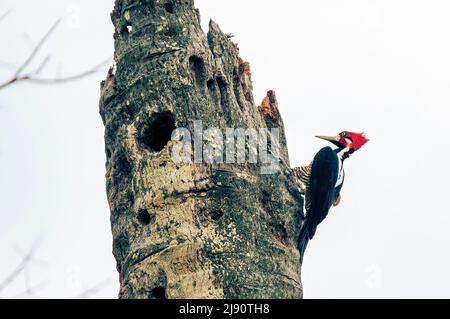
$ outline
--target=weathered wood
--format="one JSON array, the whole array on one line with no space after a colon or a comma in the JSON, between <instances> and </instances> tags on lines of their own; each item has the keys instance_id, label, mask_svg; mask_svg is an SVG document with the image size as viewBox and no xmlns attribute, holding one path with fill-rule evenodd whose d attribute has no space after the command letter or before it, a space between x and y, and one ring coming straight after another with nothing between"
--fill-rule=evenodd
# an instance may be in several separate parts
<instances>
[{"instance_id":1,"label":"weathered wood","mask_svg":"<svg viewBox=\"0 0 450 319\"><path fill-rule=\"evenodd\" d=\"M270 92L258 110L254 102L249 64L239 58L237 45L212 21L207 35L201 30L199 13L192 0L117 0L112 15L115 31L115 55L116 67L102 84L100 111L105 127L107 193L110 206L113 238L113 250L120 276L120 298L302 298L300 263L297 241L303 217L303 201L290 168L282 120L279 114L275 94ZM231 164L176 163L170 158L176 142L169 139L174 128L185 128L194 132L194 121L202 121L203 129L218 128L224 132L228 128L279 128L281 132L279 143L273 142L272 148L278 148L281 159L280 169L273 174L261 174L264 163Z\"/></svg>"}]
</instances>

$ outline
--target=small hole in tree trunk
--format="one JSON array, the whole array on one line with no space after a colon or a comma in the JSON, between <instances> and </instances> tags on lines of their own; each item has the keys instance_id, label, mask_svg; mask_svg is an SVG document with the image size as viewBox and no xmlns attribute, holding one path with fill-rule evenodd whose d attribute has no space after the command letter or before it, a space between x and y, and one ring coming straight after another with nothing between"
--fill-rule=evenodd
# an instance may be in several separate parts
<instances>
[{"instance_id":1,"label":"small hole in tree trunk","mask_svg":"<svg viewBox=\"0 0 450 319\"><path fill-rule=\"evenodd\" d=\"M171 139L172 133L176 129L174 117L171 112L165 112L163 113L158 113L153 115L150 120L148 124L144 124L140 136L138 137L138 141L141 146L153 152L161 152Z\"/></svg>"},{"instance_id":2,"label":"small hole in tree trunk","mask_svg":"<svg viewBox=\"0 0 450 319\"><path fill-rule=\"evenodd\" d=\"M217 222L221 220L222 219L224 215L223 211L219 210L215 210L210 213L210 217L213 221Z\"/></svg>"},{"instance_id":3,"label":"small hole in tree trunk","mask_svg":"<svg viewBox=\"0 0 450 319\"><path fill-rule=\"evenodd\" d=\"M132 32L133 28L131 24L126 24L128 25L125 25L121 28L120 33L123 36L127 36Z\"/></svg>"},{"instance_id":4,"label":"small hole in tree trunk","mask_svg":"<svg viewBox=\"0 0 450 319\"><path fill-rule=\"evenodd\" d=\"M221 94L223 107L224 106L227 106L228 103L227 98L227 85L226 80L222 77L217 77L216 80Z\"/></svg>"},{"instance_id":5,"label":"small hole in tree trunk","mask_svg":"<svg viewBox=\"0 0 450 319\"><path fill-rule=\"evenodd\" d=\"M155 216L149 213L147 210L144 209L139 211L137 218L140 224L147 226L154 223L155 221Z\"/></svg>"},{"instance_id":6,"label":"small hole in tree trunk","mask_svg":"<svg viewBox=\"0 0 450 319\"><path fill-rule=\"evenodd\" d=\"M200 87L204 87L206 79L205 78L206 71L203 59L197 56L191 56L189 59L189 63L190 71L192 76Z\"/></svg>"},{"instance_id":7,"label":"small hole in tree trunk","mask_svg":"<svg viewBox=\"0 0 450 319\"><path fill-rule=\"evenodd\" d=\"M211 79L207 81L207 86L210 91L213 91L215 88L215 81L212 79Z\"/></svg>"},{"instance_id":8,"label":"small hole in tree trunk","mask_svg":"<svg viewBox=\"0 0 450 319\"><path fill-rule=\"evenodd\" d=\"M166 293L166 289L163 287L159 286L154 288L150 291L150 294L149 299L167 299Z\"/></svg>"},{"instance_id":9,"label":"small hole in tree trunk","mask_svg":"<svg viewBox=\"0 0 450 319\"><path fill-rule=\"evenodd\" d=\"M228 85L224 77L220 76L216 78L216 82L219 89L220 97L220 107L227 123L231 125L231 115L229 102L228 91Z\"/></svg>"},{"instance_id":10,"label":"small hole in tree trunk","mask_svg":"<svg viewBox=\"0 0 450 319\"><path fill-rule=\"evenodd\" d=\"M169 2L164 4L164 9L165 7L166 12L173 14L174 12L174 7L172 3Z\"/></svg>"}]
</instances>

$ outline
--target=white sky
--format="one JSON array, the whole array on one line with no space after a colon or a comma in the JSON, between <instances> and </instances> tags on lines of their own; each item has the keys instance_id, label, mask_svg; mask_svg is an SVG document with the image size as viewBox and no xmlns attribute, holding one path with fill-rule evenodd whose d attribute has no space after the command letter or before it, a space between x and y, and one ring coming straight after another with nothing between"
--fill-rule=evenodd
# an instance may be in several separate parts
<instances>
[{"instance_id":1,"label":"white sky","mask_svg":"<svg viewBox=\"0 0 450 319\"><path fill-rule=\"evenodd\" d=\"M292 165L306 164L325 143L312 137L317 134L336 134L343 130L366 131L372 141L346 163L347 176L341 206L333 210L308 247L302 276L306 298L377 298L450 297L450 215L446 200L449 195L448 138L450 91L450 18L450 2L443 0L339 0L292 1L284 0L197 0L205 28L211 16L225 32L235 34L243 57L251 62L254 77L255 99L260 101L268 89L276 90L287 133ZM96 297L116 298L118 289L118 279L112 254L108 207L105 194L103 128L98 111L99 83L104 77L103 73L78 82L59 86L41 86L22 84L0 91L0 282L22 259L17 247L26 250L41 238L29 275L29 286L47 282L36 296L62 298L74 297L84 290L108 278L110 282ZM113 6L113 0L82 1L50 0L0 0L0 15L8 9L13 9L0 30L0 81L7 79L30 52L30 38L37 41L59 17L67 17L40 54L51 53L52 59L46 74L51 77L59 69L62 74L72 74L91 67L113 53L113 29L109 16ZM22 277L15 284L0 293L0 297L16 296L24 291L26 280Z\"/></svg>"}]
</instances>

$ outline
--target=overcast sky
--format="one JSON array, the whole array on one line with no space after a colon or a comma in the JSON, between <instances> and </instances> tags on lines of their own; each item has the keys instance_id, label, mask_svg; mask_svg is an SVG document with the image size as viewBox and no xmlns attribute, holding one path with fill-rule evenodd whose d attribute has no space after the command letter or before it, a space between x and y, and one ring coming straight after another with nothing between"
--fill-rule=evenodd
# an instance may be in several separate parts
<instances>
[{"instance_id":1,"label":"overcast sky","mask_svg":"<svg viewBox=\"0 0 450 319\"><path fill-rule=\"evenodd\" d=\"M276 91L285 124L292 165L306 165L326 142L314 139L315 134L336 134L343 130L366 131L371 142L346 162L346 181L340 206L332 210L308 248L304 262L302 278L306 298L433 298L450 297L450 217L448 205L450 174L448 164L450 101L450 2L434 0L318 0L312 1L274 0L197 0L204 28L212 17L225 32L234 34L244 59L251 62L256 100L260 101L270 88ZM19 84L0 93L0 282L21 260L22 254L38 243L28 274L0 293L0 297L22 296L25 287L38 286L37 297L72 298L103 281L108 283L95 297L116 298L118 291L118 277L111 251L111 237L108 206L105 193L103 127L98 111L99 83L105 76L106 71L76 83L54 86ZM113 6L113 0L39 0L0 0L0 14L12 10L0 28L0 82L7 79L30 52L32 43L37 41L60 16L66 18L42 50L41 58L50 53L52 58L46 72L46 76L69 75L89 68L113 54L113 29L109 16Z\"/></svg>"}]
</instances>

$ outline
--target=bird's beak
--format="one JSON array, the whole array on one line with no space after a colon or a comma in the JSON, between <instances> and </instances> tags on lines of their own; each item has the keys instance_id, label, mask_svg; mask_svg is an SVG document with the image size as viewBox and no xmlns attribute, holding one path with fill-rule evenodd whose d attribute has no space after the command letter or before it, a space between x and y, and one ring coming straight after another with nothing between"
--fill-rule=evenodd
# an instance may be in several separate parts
<instances>
[{"instance_id":1,"label":"bird's beak","mask_svg":"<svg viewBox=\"0 0 450 319\"><path fill-rule=\"evenodd\" d=\"M331 142L338 142L340 141L340 137L338 136L333 137L331 136L315 136L318 138Z\"/></svg>"}]
</instances>

